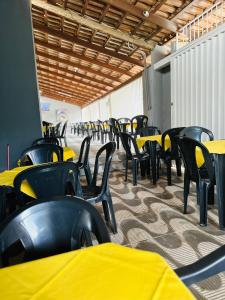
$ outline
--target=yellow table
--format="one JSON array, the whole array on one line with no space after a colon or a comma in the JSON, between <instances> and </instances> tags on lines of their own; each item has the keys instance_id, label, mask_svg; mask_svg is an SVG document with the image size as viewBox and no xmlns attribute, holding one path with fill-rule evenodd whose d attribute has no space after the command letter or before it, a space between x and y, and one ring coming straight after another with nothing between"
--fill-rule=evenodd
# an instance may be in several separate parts
<instances>
[{"instance_id":1,"label":"yellow table","mask_svg":"<svg viewBox=\"0 0 225 300\"><path fill-rule=\"evenodd\" d=\"M128 248L110 243L100 245L66 253L10 267L6 268L0 269L0 299L9 300L71 300L161 300L165 299L172 300L184 300L195 299L191 293L161 256L155 253Z\"/></svg>"},{"instance_id":2,"label":"yellow table","mask_svg":"<svg viewBox=\"0 0 225 300\"><path fill-rule=\"evenodd\" d=\"M77 157L77 155L71 148L67 147L63 147L63 160L66 161L70 159L73 159Z\"/></svg>"},{"instance_id":3,"label":"yellow table","mask_svg":"<svg viewBox=\"0 0 225 300\"><path fill-rule=\"evenodd\" d=\"M157 142L161 147L162 145L162 135L155 135L153 136L146 136L137 138L136 140L138 148L142 148L144 145L146 141L153 141ZM169 136L166 136L165 139L165 151L170 148L171 144Z\"/></svg>"},{"instance_id":4,"label":"yellow table","mask_svg":"<svg viewBox=\"0 0 225 300\"><path fill-rule=\"evenodd\" d=\"M210 141L202 142L203 145L208 149L209 153L214 154L225 154L225 140L213 140L215 141ZM196 150L196 160L198 167L201 167L204 163L204 158L202 153L200 149L198 147Z\"/></svg>"},{"instance_id":5,"label":"yellow table","mask_svg":"<svg viewBox=\"0 0 225 300\"><path fill-rule=\"evenodd\" d=\"M11 170L7 170L1 173L0 174L0 186L4 186L13 187L13 183L16 176L22 171L26 169L34 167L36 165L32 165L28 166L18 167ZM28 183L27 181L24 181L21 186L21 191L31 197L36 198L36 197L32 189Z\"/></svg>"}]
</instances>

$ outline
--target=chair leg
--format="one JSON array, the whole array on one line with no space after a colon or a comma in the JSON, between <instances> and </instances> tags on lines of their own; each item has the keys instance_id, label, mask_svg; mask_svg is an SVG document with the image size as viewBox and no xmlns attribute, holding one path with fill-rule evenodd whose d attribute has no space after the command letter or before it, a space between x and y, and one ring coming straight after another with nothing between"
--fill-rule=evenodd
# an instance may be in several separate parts
<instances>
[{"instance_id":1,"label":"chair leg","mask_svg":"<svg viewBox=\"0 0 225 300\"><path fill-rule=\"evenodd\" d=\"M128 160L126 157L125 166L125 181L127 181L128 167Z\"/></svg>"},{"instance_id":2,"label":"chair leg","mask_svg":"<svg viewBox=\"0 0 225 300\"><path fill-rule=\"evenodd\" d=\"M67 148L67 140L65 135L64 140L65 145Z\"/></svg>"},{"instance_id":3,"label":"chair leg","mask_svg":"<svg viewBox=\"0 0 225 300\"><path fill-rule=\"evenodd\" d=\"M119 150L119 135L117 133L116 137L117 145L117 150Z\"/></svg>"},{"instance_id":4,"label":"chair leg","mask_svg":"<svg viewBox=\"0 0 225 300\"><path fill-rule=\"evenodd\" d=\"M180 176L178 177L182 176L181 169L181 160L179 157L176 161L177 176Z\"/></svg>"},{"instance_id":5,"label":"chair leg","mask_svg":"<svg viewBox=\"0 0 225 300\"><path fill-rule=\"evenodd\" d=\"M184 178L184 190L183 194L184 198L184 209L183 213L186 214L187 212L187 204L189 191L190 185L190 181L189 177L186 173L185 171Z\"/></svg>"},{"instance_id":6,"label":"chair leg","mask_svg":"<svg viewBox=\"0 0 225 300\"><path fill-rule=\"evenodd\" d=\"M118 233L117 232L117 227L115 215L112 200L111 195L108 195L107 198L107 200L103 200L102 202L104 214L105 219L106 223L111 229L114 234Z\"/></svg>"},{"instance_id":7,"label":"chair leg","mask_svg":"<svg viewBox=\"0 0 225 300\"><path fill-rule=\"evenodd\" d=\"M88 165L84 167L84 170L86 178L87 184L90 185L92 180L92 176L89 164Z\"/></svg>"},{"instance_id":8,"label":"chair leg","mask_svg":"<svg viewBox=\"0 0 225 300\"><path fill-rule=\"evenodd\" d=\"M140 161L140 166L141 176L144 177L145 175L146 166L145 165L146 161Z\"/></svg>"},{"instance_id":9,"label":"chair leg","mask_svg":"<svg viewBox=\"0 0 225 300\"><path fill-rule=\"evenodd\" d=\"M167 181L169 186L171 186L171 160L167 160L166 162L167 168Z\"/></svg>"},{"instance_id":10,"label":"chair leg","mask_svg":"<svg viewBox=\"0 0 225 300\"><path fill-rule=\"evenodd\" d=\"M207 207L208 195L208 191L210 187L210 186L207 185L205 181L200 181L199 184L199 194L200 192L199 199L200 203L199 207L200 213L200 226L207 226Z\"/></svg>"},{"instance_id":11,"label":"chair leg","mask_svg":"<svg viewBox=\"0 0 225 300\"><path fill-rule=\"evenodd\" d=\"M136 186L137 184L137 176L138 162L136 159L133 159L132 162L132 167L133 181L133 185Z\"/></svg>"},{"instance_id":12,"label":"chair leg","mask_svg":"<svg viewBox=\"0 0 225 300\"><path fill-rule=\"evenodd\" d=\"M108 202L109 208L111 219L111 224L112 230L114 234L117 233L117 227L115 215L111 196L112 195L108 196Z\"/></svg>"}]
</instances>

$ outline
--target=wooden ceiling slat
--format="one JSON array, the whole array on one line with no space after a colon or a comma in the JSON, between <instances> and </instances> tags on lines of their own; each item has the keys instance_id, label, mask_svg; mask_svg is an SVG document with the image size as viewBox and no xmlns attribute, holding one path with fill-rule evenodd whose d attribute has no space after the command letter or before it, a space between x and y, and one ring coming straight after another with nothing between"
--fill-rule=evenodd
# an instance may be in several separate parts
<instances>
[{"instance_id":1,"label":"wooden ceiling slat","mask_svg":"<svg viewBox=\"0 0 225 300\"><path fill-rule=\"evenodd\" d=\"M53 81L68 87L72 87L72 88L77 90L78 91L86 91L84 92L90 95L97 96L101 96L101 92L92 88L93 87L84 86L80 86L78 82L72 80L68 81L68 80L62 77L59 79L57 75L49 74L51 73L46 74L38 72L38 80L39 78L48 80Z\"/></svg>"},{"instance_id":2,"label":"wooden ceiling slat","mask_svg":"<svg viewBox=\"0 0 225 300\"><path fill-rule=\"evenodd\" d=\"M50 44L36 39L35 41L36 45L38 45L58 52L63 53L72 57L85 61L104 68L122 74L130 76L132 76L132 74L130 72L123 69L106 64L96 59L89 58L84 55L79 54L69 50L64 49L58 46L55 46Z\"/></svg>"},{"instance_id":3,"label":"wooden ceiling slat","mask_svg":"<svg viewBox=\"0 0 225 300\"><path fill-rule=\"evenodd\" d=\"M60 84L56 81L55 82L50 80L39 78L39 84L40 84L44 85L43 84L51 86L54 86L63 90L63 91L67 91L75 94L80 95L88 99L95 99L96 97L96 95L91 95L89 94L76 89L70 88L67 86Z\"/></svg>"},{"instance_id":4,"label":"wooden ceiling slat","mask_svg":"<svg viewBox=\"0 0 225 300\"><path fill-rule=\"evenodd\" d=\"M65 33L60 33L59 31L48 28L45 26L41 26L34 23L34 29L49 35L51 35L60 39L60 40L64 40L73 43L80 45L86 48L91 49L97 52L102 53L110 57L113 57L120 60L125 61L134 65L139 65L137 66L143 67L144 65L143 61L138 61L137 59L133 59L128 56L123 55L107 49L101 46L98 46L80 39L74 36L69 35Z\"/></svg>"},{"instance_id":5,"label":"wooden ceiling slat","mask_svg":"<svg viewBox=\"0 0 225 300\"><path fill-rule=\"evenodd\" d=\"M101 96L100 93L93 92L93 91L80 88L79 88L71 83L69 85L69 83L62 80L58 80L55 78L48 75L46 76L42 74L41 76L39 73L38 77L38 81L49 82L57 84L59 87L62 86L68 89L69 90L83 94L89 96L94 97Z\"/></svg>"},{"instance_id":6,"label":"wooden ceiling slat","mask_svg":"<svg viewBox=\"0 0 225 300\"><path fill-rule=\"evenodd\" d=\"M44 89L42 89L41 92L42 92L41 95L43 96L57 100L63 101L66 102L77 105L82 107L83 105L84 107L84 103L79 101L76 99L70 97L62 96L52 91ZM88 105L88 103L85 103L85 105Z\"/></svg>"},{"instance_id":7,"label":"wooden ceiling slat","mask_svg":"<svg viewBox=\"0 0 225 300\"><path fill-rule=\"evenodd\" d=\"M82 96L84 95L77 94L73 92L68 91L56 86L57 85L44 83L39 83L40 88L42 88L47 89L45 88L54 89L56 91L58 91L62 96L64 95L74 97L78 97L80 100L89 101L89 98L87 97Z\"/></svg>"},{"instance_id":8,"label":"wooden ceiling slat","mask_svg":"<svg viewBox=\"0 0 225 300\"><path fill-rule=\"evenodd\" d=\"M101 24L98 23L89 18L86 18L78 14L71 10L64 10L63 8L45 2L41 0L32 0L32 4L45 10L65 18L69 20L73 21L88 27L94 30L97 30L101 32L105 32L105 33L121 40L129 41L129 42L146 49L151 49L156 45L152 42L145 42L144 39L132 37L128 34L124 32L115 30L111 27Z\"/></svg>"},{"instance_id":9,"label":"wooden ceiling slat","mask_svg":"<svg viewBox=\"0 0 225 300\"><path fill-rule=\"evenodd\" d=\"M149 16L145 17L143 13L143 10L135 6L130 4L127 2L123 0L102 0L102 1L111 5L126 12L130 13L130 14L135 16L146 21L147 22L153 23L161 27L171 31L174 32L176 32L178 28L176 24L177 23L175 23L171 21L149 12Z\"/></svg>"},{"instance_id":10,"label":"wooden ceiling slat","mask_svg":"<svg viewBox=\"0 0 225 300\"><path fill-rule=\"evenodd\" d=\"M94 89L103 93L103 92L107 90L104 90L91 83L88 83L88 84L76 78L76 79L66 75L58 73L57 71L53 71L43 68L39 66L38 67L38 71L40 71L48 73L62 78L63 79L68 79L72 82L81 84L81 85L85 87L83 88L92 87L92 89Z\"/></svg>"},{"instance_id":11,"label":"wooden ceiling slat","mask_svg":"<svg viewBox=\"0 0 225 300\"><path fill-rule=\"evenodd\" d=\"M36 55L39 56L55 61L61 63L66 64L75 68L78 68L78 72L79 70L79 69L84 71L87 72L100 76L104 78L107 78L113 81L120 83L121 81L117 78L103 73L99 71L95 71L94 69L87 67L83 66L80 64L69 61L71 60L63 59L61 58L56 56L45 53L40 51L36 51Z\"/></svg>"},{"instance_id":12,"label":"wooden ceiling slat","mask_svg":"<svg viewBox=\"0 0 225 300\"><path fill-rule=\"evenodd\" d=\"M81 79L85 79L91 81L93 85L95 83L102 85L101 89L108 91L107 86L113 89L114 85L107 83L104 82L100 80L84 75L74 71L69 70L66 68L65 68L52 64L38 60L38 62L37 63L42 66L44 66L50 68L56 69L56 70L64 72L73 76L80 77Z\"/></svg>"}]
</instances>

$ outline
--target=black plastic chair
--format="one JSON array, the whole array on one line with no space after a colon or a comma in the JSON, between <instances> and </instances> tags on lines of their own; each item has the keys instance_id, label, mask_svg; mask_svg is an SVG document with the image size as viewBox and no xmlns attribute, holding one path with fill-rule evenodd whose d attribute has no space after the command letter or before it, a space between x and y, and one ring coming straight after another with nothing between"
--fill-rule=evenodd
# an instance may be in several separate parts
<instances>
[{"instance_id":1,"label":"black plastic chair","mask_svg":"<svg viewBox=\"0 0 225 300\"><path fill-rule=\"evenodd\" d=\"M13 185L15 194L19 204L23 205L26 202L30 200L21 190L21 186L24 181L26 181L32 189L37 199L38 199L56 196L73 195L77 196L82 197L82 192L79 179L79 171L78 167L75 163L71 162L58 162L60 163L41 164L43 165L33 167L22 171L15 177Z\"/></svg>"},{"instance_id":2,"label":"black plastic chair","mask_svg":"<svg viewBox=\"0 0 225 300\"><path fill-rule=\"evenodd\" d=\"M43 144L39 145L33 146L24 150L21 156L20 160L21 166L23 165L40 164L44 163L53 162L54 160L54 155L56 155L57 159L57 161L63 161L63 148L57 145L51 144Z\"/></svg>"},{"instance_id":3,"label":"black plastic chair","mask_svg":"<svg viewBox=\"0 0 225 300\"><path fill-rule=\"evenodd\" d=\"M175 270L175 271L180 278L184 283L184 284L188 286L199 282L219 273L225 271L225 246L223 245L209 254L197 261L189 265L176 269Z\"/></svg>"},{"instance_id":4,"label":"black plastic chair","mask_svg":"<svg viewBox=\"0 0 225 300\"><path fill-rule=\"evenodd\" d=\"M140 162L141 174L143 176L145 175L146 163L147 163L150 171L150 163L149 154L145 152L141 153L138 148L136 142L135 138L130 135L131 134L124 133L120 133L122 144L126 153L125 172L125 181L127 181L128 163L128 161L131 161L132 163L133 185L137 185L138 165ZM132 145L135 153L133 154L131 149Z\"/></svg>"},{"instance_id":5,"label":"black plastic chair","mask_svg":"<svg viewBox=\"0 0 225 300\"><path fill-rule=\"evenodd\" d=\"M87 136L82 142L81 146L78 160L77 165L79 168L84 170L88 186L91 183L92 177L89 162L89 157L90 145L92 137L91 136Z\"/></svg>"},{"instance_id":6,"label":"black plastic chair","mask_svg":"<svg viewBox=\"0 0 225 300\"><path fill-rule=\"evenodd\" d=\"M178 137L177 140L183 159L185 167L184 182L184 213L188 212L187 211L187 204L189 191L190 181L194 181L196 184L197 196L198 202L200 205L200 225L207 226L207 207L209 200L209 196L213 195L214 191L215 179L214 171L213 160L210 154L205 146L201 143L195 140L185 137ZM204 159L204 164L201 168L197 166L196 157L196 148L200 148L202 152Z\"/></svg>"},{"instance_id":7,"label":"black plastic chair","mask_svg":"<svg viewBox=\"0 0 225 300\"><path fill-rule=\"evenodd\" d=\"M136 115L138 116L134 116L131 120L131 134L136 136L137 135L139 134L139 130L144 127L147 127L148 125L148 117L145 115Z\"/></svg>"},{"instance_id":8,"label":"black plastic chair","mask_svg":"<svg viewBox=\"0 0 225 300\"><path fill-rule=\"evenodd\" d=\"M161 133L160 129L157 129L159 128L154 126L150 126L148 127L144 127L139 129L139 135L142 137L147 136L160 135Z\"/></svg>"},{"instance_id":9,"label":"black plastic chair","mask_svg":"<svg viewBox=\"0 0 225 300\"><path fill-rule=\"evenodd\" d=\"M60 144L62 147L62 140L64 140L65 147L66 145L67 147L66 133L67 125L67 121L66 121L63 126L62 129L61 133L59 130L59 134L55 136L58 140L59 139Z\"/></svg>"},{"instance_id":10,"label":"black plastic chair","mask_svg":"<svg viewBox=\"0 0 225 300\"><path fill-rule=\"evenodd\" d=\"M110 132L110 141L116 141L117 147L118 150L119 148L119 137L121 130L120 124L119 124L118 120L114 118L110 118L109 120Z\"/></svg>"},{"instance_id":11,"label":"black plastic chair","mask_svg":"<svg viewBox=\"0 0 225 300\"><path fill-rule=\"evenodd\" d=\"M180 132L179 136L183 136L188 137L192 139L194 139L200 142L202 141L202 135L205 134L207 135L210 141L214 140L214 138L213 133L209 130L205 128L197 126L190 126L185 128Z\"/></svg>"},{"instance_id":12,"label":"black plastic chair","mask_svg":"<svg viewBox=\"0 0 225 300\"><path fill-rule=\"evenodd\" d=\"M158 152L158 158L159 158L157 162L157 172L159 175L159 165L160 159L163 159L167 167L167 177L168 185L171 185L171 174L172 160L175 160L176 164L177 172L177 176L181 176L181 155L179 151L176 137L184 128L185 127L180 127L178 128L173 128L165 131L162 135L162 144L161 151ZM165 149L165 142L166 136L169 136L170 140L170 148L166 150Z\"/></svg>"},{"instance_id":13,"label":"black plastic chair","mask_svg":"<svg viewBox=\"0 0 225 300\"><path fill-rule=\"evenodd\" d=\"M3 266L8 266L12 255L12 249L16 250L23 254L22 261L29 261L77 249L79 249L84 246L92 246L94 241L98 241L99 244L103 243L110 242L110 238L106 227L101 217L95 208L89 203L77 197L66 196L64 197L57 197L46 200L37 200L17 211L4 221L0 227L0 253L1 261ZM93 240L93 233L95 237Z\"/></svg>"},{"instance_id":14,"label":"black plastic chair","mask_svg":"<svg viewBox=\"0 0 225 300\"><path fill-rule=\"evenodd\" d=\"M43 138L40 138L36 140L32 143L32 146L40 145L45 144L54 144L59 146L59 142L57 138L53 137L47 137Z\"/></svg>"},{"instance_id":15,"label":"black plastic chair","mask_svg":"<svg viewBox=\"0 0 225 300\"><path fill-rule=\"evenodd\" d=\"M103 144L107 142L107 137L109 141L110 139L110 128L108 120L103 121L103 122L99 120L100 131L101 137L101 143Z\"/></svg>"},{"instance_id":16,"label":"black plastic chair","mask_svg":"<svg viewBox=\"0 0 225 300\"><path fill-rule=\"evenodd\" d=\"M126 132L129 133L129 129L128 131L129 128L130 127L130 131L131 130L131 121L129 118L119 118L118 121L119 125L120 123L120 128L122 132ZM129 126L127 125L130 125L130 126Z\"/></svg>"},{"instance_id":17,"label":"black plastic chair","mask_svg":"<svg viewBox=\"0 0 225 300\"><path fill-rule=\"evenodd\" d=\"M109 174L112 158L116 147L115 142L109 142L99 149L96 155L95 162L93 177L91 183L87 187L82 187L84 199L91 203L95 203L102 202L105 219L108 225L112 230L115 234L117 231L116 221L113 206L111 194L110 192L108 180L109 180ZM98 184L99 168L99 161L103 158L104 160L104 168L100 186Z\"/></svg>"}]
</instances>

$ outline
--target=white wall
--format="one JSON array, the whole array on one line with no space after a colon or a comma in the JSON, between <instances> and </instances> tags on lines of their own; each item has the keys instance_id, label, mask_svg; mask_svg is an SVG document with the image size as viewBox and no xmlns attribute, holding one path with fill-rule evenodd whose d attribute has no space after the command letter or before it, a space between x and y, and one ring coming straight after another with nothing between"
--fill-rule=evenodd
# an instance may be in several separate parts
<instances>
[{"instance_id":1,"label":"white wall","mask_svg":"<svg viewBox=\"0 0 225 300\"><path fill-rule=\"evenodd\" d=\"M204 37L181 50L177 54L173 55L171 62L171 81L173 109L172 110L172 127L183 126L197 125L205 127L213 131L216 138L225 138L225 126L224 122L225 102L225 23Z\"/></svg>"},{"instance_id":2,"label":"white wall","mask_svg":"<svg viewBox=\"0 0 225 300\"><path fill-rule=\"evenodd\" d=\"M99 119L104 121L110 117L118 118L122 117L126 117L131 118L136 115L143 114L143 96L142 77L140 77L125 86L98 100L89 105L82 109L82 121L94 121Z\"/></svg>"},{"instance_id":3,"label":"white wall","mask_svg":"<svg viewBox=\"0 0 225 300\"><path fill-rule=\"evenodd\" d=\"M42 122L43 121L48 121L46 122L56 123L58 122L57 117L57 110L61 110L65 109L65 111L68 116L68 121L73 123L81 121L81 107L79 106L60 101L55 100L45 97L41 96L40 98L40 102L45 103L49 103L49 106L50 110L48 111L41 111Z\"/></svg>"}]
</instances>

